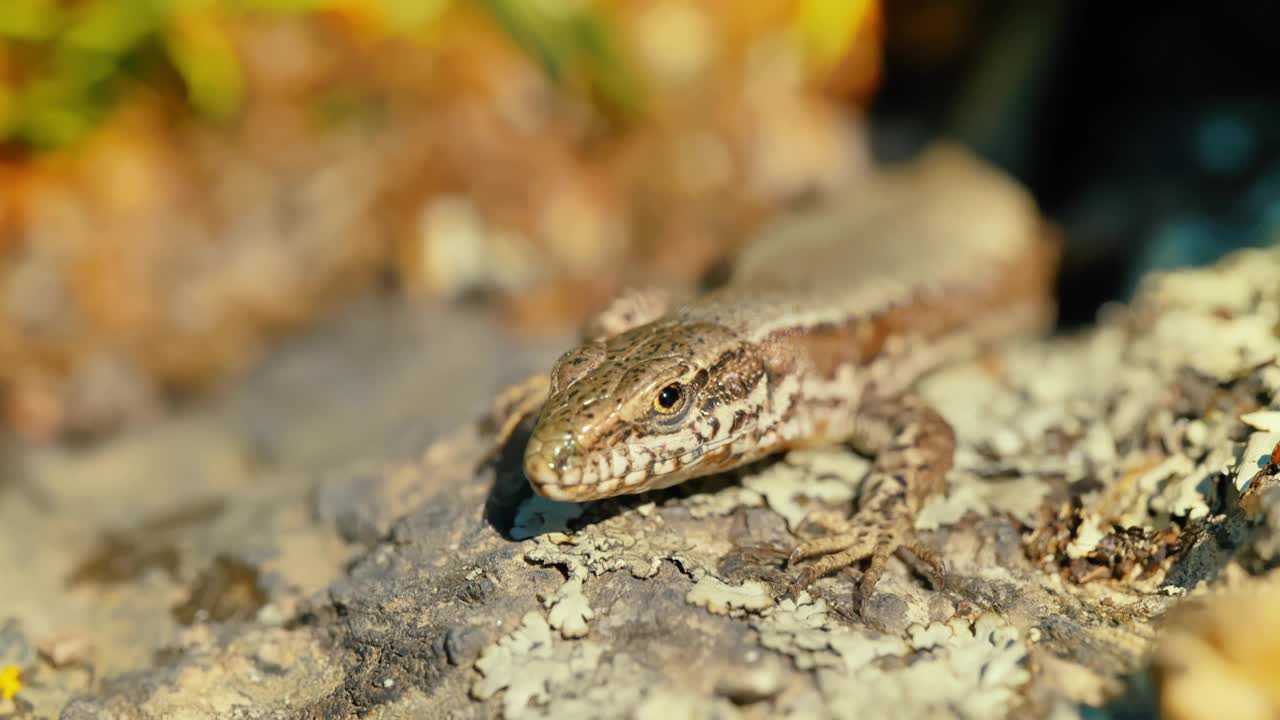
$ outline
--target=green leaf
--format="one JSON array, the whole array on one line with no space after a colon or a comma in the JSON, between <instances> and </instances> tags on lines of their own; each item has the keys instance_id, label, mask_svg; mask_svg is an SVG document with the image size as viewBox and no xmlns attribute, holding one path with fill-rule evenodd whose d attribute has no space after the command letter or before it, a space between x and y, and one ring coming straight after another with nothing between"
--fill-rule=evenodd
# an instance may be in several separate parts
<instances>
[{"instance_id":1,"label":"green leaf","mask_svg":"<svg viewBox=\"0 0 1280 720\"><path fill-rule=\"evenodd\" d=\"M88 52L79 62L63 62L51 67L47 73L30 82L14 95L15 105L10 128L11 134L36 147L47 148L60 147L77 141L98 123L113 103L115 94L112 88L115 66L112 57Z\"/></svg>"},{"instance_id":2,"label":"green leaf","mask_svg":"<svg viewBox=\"0 0 1280 720\"><path fill-rule=\"evenodd\" d=\"M612 107L628 115L640 112L640 94L638 84L622 57L614 39L611 26L600 17L583 13L574 19L572 26L574 46L591 84Z\"/></svg>"},{"instance_id":3,"label":"green leaf","mask_svg":"<svg viewBox=\"0 0 1280 720\"><path fill-rule=\"evenodd\" d=\"M450 0L377 0L381 8L386 27L392 32L409 32L425 26L435 21L443 14L450 4Z\"/></svg>"},{"instance_id":4,"label":"green leaf","mask_svg":"<svg viewBox=\"0 0 1280 720\"><path fill-rule=\"evenodd\" d=\"M239 109L245 94L245 80L233 41L223 28L216 12L198 10L174 16L165 37L167 54L171 62L184 81L191 104L201 113L216 119L226 119Z\"/></svg>"},{"instance_id":5,"label":"green leaf","mask_svg":"<svg viewBox=\"0 0 1280 720\"><path fill-rule=\"evenodd\" d=\"M90 3L77 13L72 23L60 40L62 46L69 49L93 51L118 55L128 52L141 43L146 37L155 33L162 23L164 7L145 0L97 0Z\"/></svg>"},{"instance_id":6,"label":"green leaf","mask_svg":"<svg viewBox=\"0 0 1280 720\"><path fill-rule=\"evenodd\" d=\"M567 50L563 42L557 43L554 38L555 30L552 22L545 13L539 11L539 4L525 0L478 0L486 7L517 45L533 56L543 67L545 72L554 80L559 81Z\"/></svg>"},{"instance_id":7,"label":"green leaf","mask_svg":"<svg viewBox=\"0 0 1280 720\"><path fill-rule=\"evenodd\" d=\"M0 4L0 38L30 42L46 40L54 36L65 23L65 14L48 0L3 0Z\"/></svg>"},{"instance_id":8,"label":"green leaf","mask_svg":"<svg viewBox=\"0 0 1280 720\"><path fill-rule=\"evenodd\" d=\"M224 4L235 10L245 10L290 13L312 12L327 9L334 4L333 0L224 0Z\"/></svg>"},{"instance_id":9,"label":"green leaf","mask_svg":"<svg viewBox=\"0 0 1280 720\"><path fill-rule=\"evenodd\" d=\"M0 141L8 140L14 136L18 128L19 120L19 107L17 99L12 91L6 87L0 84Z\"/></svg>"},{"instance_id":10,"label":"green leaf","mask_svg":"<svg viewBox=\"0 0 1280 720\"><path fill-rule=\"evenodd\" d=\"M628 115L638 112L641 105L639 85L618 48L611 23L603 15L594 12L587 6L580 7L566 0L480 0L517 44L539 62L553 82L562 83L572 79L584 78L592 90L613 109Z\"/></svg>"}]
</instances>

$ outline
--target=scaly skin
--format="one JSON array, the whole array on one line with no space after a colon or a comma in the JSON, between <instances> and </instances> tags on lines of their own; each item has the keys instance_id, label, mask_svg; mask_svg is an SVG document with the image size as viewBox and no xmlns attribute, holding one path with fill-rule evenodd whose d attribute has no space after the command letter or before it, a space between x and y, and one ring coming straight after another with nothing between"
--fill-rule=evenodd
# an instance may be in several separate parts
<instances>
[{"instance_id":1,"label":"scaly skin","mask_svg":"<svg viewBox=\"0 0 1280 720\"><path fill-rule=\"evenodd\" d=\"M909 393L910 385L926 371L1014 335L1042 331L1052 318L1051 281L1057 256L1031 199L1010 181L957 150L940 149L857 190L847 202L789 219L764 232L745 249L727 286L662 314L649 295L640 312L616 307L592 328L607 328L561 358L550 375L550 390L525 453L525 472L537 492L553 500L584 501L663 488L696 477L727 470L786 449L848 443L876 457L853 519L822 522L829 534L798 545L791 562L821 556L801 573L800 583L870 557L862 582L864 598L872 591L889 555L902 548L925 560L941 584L941 563L914 538L913 515L929 495L944 491L955 440L944 419Z\"/></svg>"}]
</instances>

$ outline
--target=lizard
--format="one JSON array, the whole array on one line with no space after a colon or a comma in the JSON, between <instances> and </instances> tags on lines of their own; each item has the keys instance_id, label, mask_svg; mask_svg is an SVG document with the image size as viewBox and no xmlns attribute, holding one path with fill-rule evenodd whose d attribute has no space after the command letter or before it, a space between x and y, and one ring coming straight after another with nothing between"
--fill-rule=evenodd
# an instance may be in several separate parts
<instances>
[{"instance_id":1,"label":"lizard","mask_svg":"<svg viewBox=\"0 0 1280 720\"><path fill-rule=\"evenodd\" d=\"M845 444L874 458L850 517L816 513L823 534L797 543L788 557L787 568L804 565L795 581L800 587L841 568L867 562L859 587L863 598L870 597L890 557L904 550L923 562L935 587L943 587L943 562L915 536L914 517L927 497L944 492L955 449L954 430L911 387L928 372L1017 336L1047 332L1056 313L1051 290L1062 243L1031 197L1017 182L956 145L939 144L911 162L878 170L877 177L826 203L768 224L744 245L723 285L679 304L655 292L626 294L589 326L582 343L555 362L523 458L523 471L537 494L557 501L580 502L665 488L693 478L727 471L790 449Z\"/></svg>"}]
</instances>

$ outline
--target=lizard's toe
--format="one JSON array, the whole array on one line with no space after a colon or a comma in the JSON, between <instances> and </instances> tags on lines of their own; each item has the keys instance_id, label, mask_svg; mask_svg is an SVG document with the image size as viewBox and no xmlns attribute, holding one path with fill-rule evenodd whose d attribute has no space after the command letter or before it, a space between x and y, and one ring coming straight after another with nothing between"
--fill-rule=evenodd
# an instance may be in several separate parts
<instances>
[{"instance_id":1,"label":"lizard's toe","mask_svg":"<svg viewBox=\"0 0 1280 720\"><path fill-rule=\"evenodd\" d=\"M856 527L840 532L827 534L801 542L789 554L787 564L790 567L805 559L821 556L829 556L854 548L869 547L875 535L865 527Z\"/></svg>"},{"instance_id":2,"label":"lizard's toe","mask_svg":"<svg viewBox=\"0 0 1280 720\"><path fill-rule=\"evenodd\" d=\"M864 601L871 596L886 566L888 559L900 545L900 540L895 534L891 533L881 537L872 550L867 568L860 582L860 593Z\"/></svg>"},{"instance_id":3,"label":"lizard's toe","mask_svg":"<svg viewBox=\"0 0 1280 720\"><path fill-rule=\"evenodd\" d=\"M944 563L940 555L927 546L912 532L899 549L900 553L907 553L917 559L923 566L935 590L944 590L946 572Z\"/></svg>"},{"instance_id":4,"label":"lizard's toe","mask_svg":"<svg viewBox=\"0 0 1280 720\"><path fill-rule=\"evenodd\" d=\"M803 589L819 578L849 566L868 560L867 568L860 582L860 590L864 598L872 595L891 555L908 553L920 561L912 564L921 567L937 590L944 587L945 568L940 557L921 542L905 518L897 523L874 522L856 517L844 524L845 531L810 539L797 545L788 556L787 567L794 567L804 560L814 559L798 571L792 588Z\"/></svg>"},{"instance_id":5,"label":"lizard's toe","mask_svg":"<svg viewBox=\"0 0 1280 720\"><path fill-rule=\"evenodd\" d=\"M799 545L792 551L788 563L789 568L804 559L818 558L801 570L796 581L806 586L819 578L845 567L853 565L873 554L877 544L877 537L874 528L858 525L851 531L814 538Z\"/></svg>"}]
</instances>

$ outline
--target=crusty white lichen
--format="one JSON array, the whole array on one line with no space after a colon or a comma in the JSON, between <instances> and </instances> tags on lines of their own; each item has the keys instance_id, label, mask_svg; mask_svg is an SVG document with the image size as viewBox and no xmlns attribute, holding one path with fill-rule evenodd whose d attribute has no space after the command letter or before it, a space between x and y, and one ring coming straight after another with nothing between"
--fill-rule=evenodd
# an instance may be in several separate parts
<instances>
[{"instance_id":1,"label":"crusty white lichen","mask_svg":"<svg viewBox=\"0 0 1280 720\"><path fill-rule=\"evenodd\" d=\"M686 596L686 601L716 614L729 615L737 611L758 611L772 606L774 602L769 585L759 581L747 581L737 585L731 585L713 576L707 575L700 578Z\"/></svg>"},{"instance_id":2,"label":"crusty white lichen","mask_svg":"<svg viewBox=\"0 0 1280 720\"><path fill-rule=\"evenodd\" d=\"M1022 633L995 614L984 614L973 621L955 618L948 622L911 626L905 639L850 626L834 617L824 600L814 600L804 592L795 600L784 600L754 621L763 646L791 657L798 668L816 670L825 705L824 717L847 718L877 716L892 707L895 718L930 718L942 716L999 717L1010 707L1018 691L1031 677L1025 665L1028 649Z\"/></svg>"},{"instance_id":3,"label":"crusty white lichen","mask_svg":"<svg viewBox=\"0 0 1280 720\"><path fill-rule=\"evenodd\" d=\"M583 567L593 575L624 570L641 579L656 576L662 562L669 559L679 562L691 547L690 541L666 527L661 516L633 509L573 533L548 533L534 538L525 554L527 560L544 565L566 567L572 572Z\"/></svg>"},{"instance_id":4,"label":"crusty white lichen","mask_svg":"<svg viewBox=\"0 0 1280 720\"><path fill-rule=\"evenodd\" d=\"M623 569L638 578L653 579L664 560L674 561L695 582L685 595L689 604L754 627L761 647L816 677L816 686L760 697L771 712L801 717L866 717L892 707L897 717L1001 717L1025 697L1035 679L1029 658L1044 618L1071 613L1068 648L1130 658L1134 669L1151 645L1150 621L1184 590L1160 584L1174 557L1154 552L1154 567L1140 566L1073 579L1061 568L1125 551L1118 537L1221 521L1220 479L1233 478L1240 489L1266 465L1280 437L1280 332L1280 283L1275 283L1280 251L1252 251L1210 268L1152 277L1131 309L1109 310L1098 329L1072 337L1006 347L978 362L940 370L917 388L952 424L960 441L947 495L930 499L916 520L927 541L938 546L971 605L957 615L955 596L935 593L899 563L891 563L878 589L905 602L890 607L899 621L872 631L835 600L856 587L857 571L838 573L795 598L781 597L765 582L722 575L722 559L733 547L723 538L692 537L689 525L674 530L652 504L623 508L614 516L568 534L569 514L532 505L521 510L520 525L530 532L528 560L566 568L571 578L545 602L546 642L586 634L592 614L582 589L600 574ZM696 519L714 519L766 506L794 533L815 510L852 510L870 462L844 447L791 452L777 461L741 471L741 482L669 502ZM995 552L1021 552L1017 536L999 548L973 519L1008 518L1028 535L1042 527L1068 493L1076 493L1081 511L1039 573L1006 562ZM1096 702L1115 689L1116 678L1059 649L1047 654L1060 682L1040 676L1042 711L1063 718L1077 716L1075 702ZM648 692L597 665L598 676L653 716L739 716L738 707L682 688ZM591 713L583 689L549 700L539 690L555 683L544 675L541 684L530 679L503 706ZM1227 404L1213 395L1252 373L1270 397L1261 409L1241 415L1217 410ZM1256 501L1259 524L1280 524L1280 493L1265 487ZM1280 557L1280 533L1258 533L1253 549L1261 557ZM1007 617L983 611L982 602L999 602ZM624 665L631 661L616 647L606 655ZM549 650L525 652L544 661Z\"/></svg>"},{"instance_id":5,"label":"crusty white lichen","mask_svg":"<svg viewBox=\"0 0 1280 720\"><path fill-rule=\"evenodd\" d=\"M474 667L483 675L472 686L472 697L483 700L492 697L501 690L506 691L502 699L504 717L515 720L523 716L531 705L546 704L558 689L597 667L605 651L604 646L585 640L562 643L554 642L551 626L540 612L531 611L523 617L519 628L483 650Z\"/></svg>"},{"instance_id":6,"label":"crusty white lichen","mask_svg":"<svg viewBox=\"0 0 1280 720\"><path fill-rule=\"evenodd\" d=\"M765 499L759 492L744 485L733 485L714 492L696 494L685 500L685 506L693 518L698 519L728 515L741 508L765 506Z\"/></svg>"},{"instance_id":7,"label":"crusty white lichen","mask_svg":"<svg viewBox=\"0 0 1280 720\"><path fill-rule=\"evenodd\" d=\"M890 707L897 718L934 718L944 716L974 718L1002 717L1014 705L1019 690L1031 677L1025 665L1027 648L1021 633L994 614L985 614L972 623L957 618L928 636L937 642L928 650L914 654L906 665L885 666L869 662L856 668L824 669L819 672L819 683L834 717L853 718L872 716Z\"/></svg>"},{"instance_id":8,"label":"crusty white lichen","mask_svg":"<svg viewBox=\"0 0 1280 720\"><path fill-rule=\"evenodd\" d=\"M658 686L650 689L628 717L638 720L699 720L703 718L716 718L726 720L733 720L744 716L733 703L724 698L710 697L691 691Z\"/></svg>"},{"instance_id":9,"label":"crusty white lichen","mask_svg":"<svg viewBox=\"0 0 1280 720\"><path fill-rule=\"evenodd\" d=\"M783 461L769 466L758 472L744 477L743 486L762 495L767 506L785 519L790 530L795 531L810 513L829 507L849 508L856 494L858 484L866 475L870 466L869 461L849 451L799 450L787 454Z\"/></svg>"},{"instance_id":10,"label":"crusty white lichen","mask_svg":"<svg viewBox=\"0 0 1280 720\"><path fill-rule=\"evenodd\" d=\"M1028 525L1032 524L1044 503L1049 490L1048 485L1039 477L1031 476L995 481L957 470L950 479L952 487L951 492L930 499L917 515L916 528L922 530L932 530L957 523L969 512L981 517L999 514L1008 515Z\"/></svg>"},{"instance_id":11,"label":"crusty white lichen","mask_svg":"<svg viewBox=\"0 0 1280 720\"><path fill-rule=\"evenodd\" d=\"M583 583L585 579L585 572L580 571L578 575L570 578L552 595L544 599L544 606L549 610L547 620L551 627L559 631L563 638L568 639L583 637L589 633L589 623L596 616L583 592Z\"/></svg>"},{"instance_id":12,"label":"crusty white lichen","mask_svg":"<svg viewBox=\"0 0 1280 720\"><path fill-rule=\"evenodd\" d=\"M751 622L760 634L760 641L763 647L789 655L800 669L838 667L853 670L880 656L906 654L908 646L902 638L893 637L862 628L851 627L837 619L824 599L814 599L806 592L802 592L794 599L786 598Z\"/></svg>"},{"instance_id":13,"label":"crusty white lichen","mask_svg":"<svg viewBox=\"0 0 1280 720\"><path fill-rule=\"evenodd\" d=\"M522 624L516 631L502 638L493 645L486 647L474 665L483 677L475 682L472 688L472 695L478 699L487 699L499 691L510 686L519 664L531 659L543 659L551 657L552 649L551 627L539 613L531 611L522 618Z\"/></svg>"},{"instance_id":14,"label":"crusty white lichen","mask_svg":"<svg viewBox=\"0 0 1280 720\"><path fill-rule=\"evenodd\" d=\"M1234 482L1236 489L1243 492L1249 485L1250 481L1258 472L1269 464L1272 453L1280 442L1280 432L1260 432L1251 433L1246 442L1234 476Z\"/></svg>"}]
</instances>

